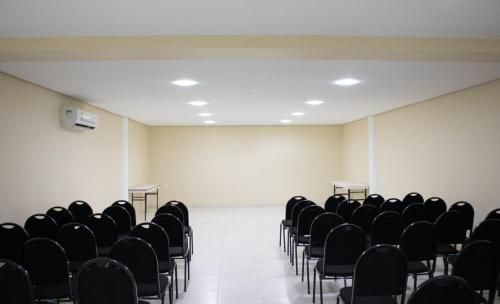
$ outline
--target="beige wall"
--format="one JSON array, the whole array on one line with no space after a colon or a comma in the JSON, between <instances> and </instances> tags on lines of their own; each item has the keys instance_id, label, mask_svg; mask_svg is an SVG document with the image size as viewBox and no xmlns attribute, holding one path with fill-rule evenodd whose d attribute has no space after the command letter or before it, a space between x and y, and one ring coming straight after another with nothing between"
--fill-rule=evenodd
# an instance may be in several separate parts
<instances>
[{"instance_id":1,"label":"beige wall","mask_svg":"<svg viewBox=\"0 0 500 304\"><path fill-rule=\"evenodd\" d=\"M140 123L129 119L128 124L128 184L129 188L142 184L145 184L149 183L149 127Z\"/></svg>"},{"instance_id":2,"label":"beige wall","mask_svg":"<svg viewBox=\"0 0 500 304\"><path fill-rule=\"evenodd\" d=\"M120 197L122 189L122 122L120 117L27 82L0 73L0 171L0 222L13 221L22 224L29 215L38 212L45 212L49 207L57 205L67 206L72 200L81 199L90 202L96 211L100 211L114 200ZM62 104L75 105L99 114L99 126L95 131L77 132L69 131L60 127L59 109Z\"/></svg>"},{"instance_id":3,"label":"beige wall","mask_svg":"<svg viewBox=\"0 0 500 304\"><path fill-rule=\"evenodd\" d=\"M342 154L342 179L347 180L364 183L368 183L369 179L368 140L368 119L364 118L341 126L341 134L342 142L341 140Z\"/></svg>"},{"instance_id":4,"label":"beige wall","mask_svg":"<svg viewBox=\"0 0 500 304\"><path fill-rule=\"evenodd\" d=\"M484 218L487 212L500 206L498 188L500 180L500 79L492 82L460 91L376 116L376 149L379 192L385 196L401 197L411 191L421 192L425 197L440 196L450 204L458 200L465 200L474 204L476 211L476 223Z\"/></svg>"},{"instance_id":5,"label":"beige wall","mask_svg":"<svg viewBox=\"0 0 500 304\"><path fill-rule=\"evenodd\" d=\"M194 205L209 204L283 204L291 195L302 194L321 204L332 191L328 181L340 178L341 174L340 161L341 156L340 141L340 128L336 126L241 126L237 127L155 127L150 129L151 182L162 184L160 201L178 199Z\"/></svg>"}]
</instances>

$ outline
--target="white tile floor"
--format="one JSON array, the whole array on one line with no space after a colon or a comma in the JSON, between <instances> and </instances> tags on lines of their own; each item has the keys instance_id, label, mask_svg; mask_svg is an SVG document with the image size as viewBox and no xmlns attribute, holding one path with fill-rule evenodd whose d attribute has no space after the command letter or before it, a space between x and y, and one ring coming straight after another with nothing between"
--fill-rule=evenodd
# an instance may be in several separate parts
<instances>
[{"instance_id":1,"label":"white tile floor","mask_svg":"<svg viewBox=\"0 0 500 304\"><path fill-rule=\"evenodd\" d=\"M307 294L306 282L301 282L299 277L295 275L295 270L289 263L288 257L278 245L278 233L279 221L284 217L284 207L274 206L239 206L237 207L216 207L190 208L190 221L195 233L195 252L191 264L191 277L186 294L182 290L183 266L179 264L179 298L173 303L188 304L244 304L248 303L271 304L293 304L312 303L312 296ZM335 303L339 288L343 287L343 281L324 281L324 303ZM408 296L411 292L413 281L409 279ZM437 274L442 273L442 263L438 263ZM138 214L138 219L143 218L143 214ZM149 301L156 304L161 301ZM500 303L498 296L495 303ZM421 277L422 282L426 277Z\"/></svg>"}]
</instances>

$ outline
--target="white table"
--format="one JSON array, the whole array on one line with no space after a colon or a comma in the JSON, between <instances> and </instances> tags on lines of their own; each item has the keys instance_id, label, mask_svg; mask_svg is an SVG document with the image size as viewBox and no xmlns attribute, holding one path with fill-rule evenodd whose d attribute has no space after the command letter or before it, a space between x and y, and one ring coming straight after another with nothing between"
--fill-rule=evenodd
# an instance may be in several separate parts
<instances>
[{"instance_id":1,"label":"white table","mask_svg":"<svg viewBox=\"0 0 500 304\"><path fill-rule=\"evenodd\" d=\"M158 184L142 184L144 185L139 185L129 189L128 190L131 196L131 204L133 205L134 201L139 202L144 202L144 219L146 222L147 208L147 200L148 196L156 196L156 201L157 209L158 211L158 197L160 185ZM138 195L133 195L135 194L140 194Z\"/></svg>"},{"instance_id":2,"label":"white table","mask_svg":"<svg viewBox=\"0 0 500 304\"><path fill-rule=\"evenodd\" d=\"M332 183L334 187L334 195L336 194L340 194L344 195L347 194L348 198L346 199L350 200L351 198L351 194L356 193L360 193L364 194L364 198L366 198L367 197L368 185L351 181L332 181ZM339 189L343 189L347 192L341 193L337 193L338 188Z\"/></svg>"}]
</instances>

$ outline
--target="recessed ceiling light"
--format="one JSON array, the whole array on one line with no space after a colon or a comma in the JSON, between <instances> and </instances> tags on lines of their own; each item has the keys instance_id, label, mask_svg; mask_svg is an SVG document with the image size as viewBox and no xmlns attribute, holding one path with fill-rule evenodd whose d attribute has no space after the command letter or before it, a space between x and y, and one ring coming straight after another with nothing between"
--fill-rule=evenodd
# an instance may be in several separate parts
<instances>
[{"instance_id":1,"label":"recessed ceiling light","mask_svg":"<svg viewBox=\"0 0 500 304\"><path fill-rule=\"evenodd\" d=\"M282 123L287 124L292 122L292 121L288 119L284 119L279 121Z\"/></svg>"},{"instance_id":2,"label":"recessed ceiling light","mask_svg":"<svg viewBox=\"0 0 500 304\"><path fill-rule=\"evenodd\" d=\"M208 113L204 112L202 113L198 113L198 116L203 117L209 117L213 115L212 113Z\"/></svg>"},{"instance_id":3,"label":"recessed ceiling light","mask_svg":"<svg viewBox=\"0 0 500 304\"><path fill-rule=\"evenodd\" d=\"M172 84L179 86L186 87L194 86L195 85L200 84L197 81L189 79L180 79L172 82Z\"/></svg>"},{"instance_id":4,"label":"recessed ceiling light","mask_svg":"<svg viewBox=\"0 0 500 304\"><path fill-rule=\"evenodd\" d=\"M208 104L207 102L200 100L195 100L197 101L192 101L187 104L189 104L193 106L204 106Z\"/></svg>"},{"instance_id":5,"label":"recessed ceiling light","mask_svg":"<svg viewBox=\"0 0 500 304\"><path fill-rule=\"evenodd\" d=\"M314 105L312 106L320 105L324 103L324 101L318 100L311 100L304 102L309 105Z\"/></svg>"},{"instance_id":6,"label":"recessed ceiling light","mask_svg":"<svg viewBox=\"0 0 500 304\"><path fill-rule=\"evenodd\" d=\"M296 116L302 116L306 114L302 112L294 112L292 113L291 114L291 115Z\"/></svg>"},{"instance_id":7,"label":"recessed ceiling light","mask_svg":"<svg viewBox=\"0 0 500 304\"><path fill-rule=\"evenodd\" d=\"M359 80L352 78L342 78L344 79L339 79L333 82L335 84L341 86L349 86L354 85L360 83L360 80Z\"/></svg>"},{"instance_id":8,"label":"recessed ceiling light","mask_svg":"<svg viewBox=\"0 0 500 304\"><path fill-rule=\"evenodd\" d=\"M213 120L207 120L203 122L206 124L214 124L217 122Z\"/></svg>"}]
</instances>

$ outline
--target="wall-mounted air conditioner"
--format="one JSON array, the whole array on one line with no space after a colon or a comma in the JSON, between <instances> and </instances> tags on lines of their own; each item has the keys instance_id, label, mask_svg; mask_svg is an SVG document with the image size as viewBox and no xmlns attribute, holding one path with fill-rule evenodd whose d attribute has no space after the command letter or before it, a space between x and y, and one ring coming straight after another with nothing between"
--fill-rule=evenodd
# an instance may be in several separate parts
<instances>
[{"instance_id":1,"label":"wall-mounted air conditioner","mask_svg":"<svg viewBox=\"0 0 500 304\"><path fill-rule=\"evenodd\" d=\"M73 106L62 106L61 109L61 123L63 127L68 128L96 129L98 122L98 114L88 112Z\"/></svg>"}]
</instances>

